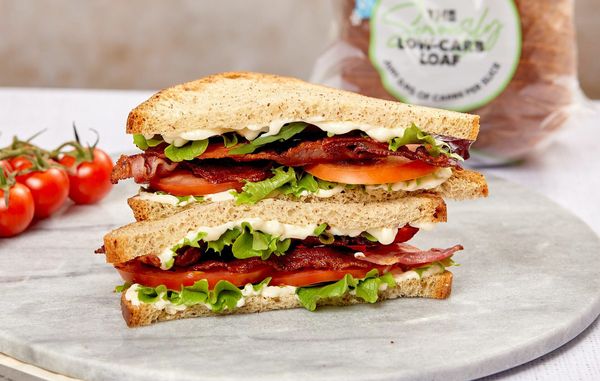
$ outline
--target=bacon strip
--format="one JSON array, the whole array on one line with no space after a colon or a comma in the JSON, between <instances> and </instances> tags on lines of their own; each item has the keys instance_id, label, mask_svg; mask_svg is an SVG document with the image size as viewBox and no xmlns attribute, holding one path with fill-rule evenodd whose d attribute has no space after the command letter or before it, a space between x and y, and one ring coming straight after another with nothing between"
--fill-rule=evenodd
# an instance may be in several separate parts
<instances>
[{"instance_id":1,"label":"bacon strip","mask_svg":"<svg viewBox=\"0 0 600 381\"><path fill-rule=\"evenodd\" d=\"M463 246L458 245L445 249L433 248L429 250L421 250L416 247L403 243L393 243L389 249L387 245L376 253L363 252L365 253L355 253L354 257L363 261L379 265L391 265L400 264L409 266L423 264L442 260L448 258L453 255L456 251L463 250ZM388 251L385 253L380 252L384 250Z\"/></svg>"},{"instance_id":2,"label":"bacon strip","mask_svg":"<svg viewBox=\"0 0 600 381\"><path fill-rule=\"evenodd\" d=\"M285 166L303 166L327 162L334 162L352 160L369 160L378 159L390 156L403 157L413 160L420 160L432 165L442 167L456 167L460 164L455 160L444 155L436 157L431 156L424 147L420 147L415 151L411 151L407 146L402 146L396 151L389 151L387 143L379 142L367 137L353 136L334 136L315 141L305 141L282 152L278 152L272 149L250 154L238 155L230 155L228 149L220 149L216 147L205 152L197 159L210 159L229 158L242 162L258 160L271 160Z\"/></svg>"},{"instance_id":3,"label":"bacon strip","mask_svg":"<svg viewBox=\"0 0 600 381\"><path fill-rule=\"evenodd\" d=\"M111 179L113 183L132 177L138 183L146 183L156 176L165 176L179 168L184 168L213 183L247 180L252 181L260 181L272 176L269 170L273 162L283 165L296 167L328 162L374 160L392 156L422 161L428 164L439 167L454 167L460 170L460 165L456 160L445 155L431 156L423 146L413 149L403 145L396 151L389 151L387 143L378 142L368 137L356 136L333 136L314 141L304 141L280 152L272 148L249 154L233 155L228 152L232 149L223 147L222 143L211 143L206 151L195 160L181 163L172 163L164 155L164 144L147 150L143 153L131 156L121 156L114 167ZM471 142L464 140L450 140L449 143L464 157L468 157L468 147ZM231 162L220 162L207 159L230 159L241 164L236 165ZM248 162L255 164L250 169Z\"/></svg>"},{"instance_id":4,"label":"bacon strip","mask_svg":"<svg viewBox=\"0 0 600 381\"><path fill-rule=\"evenodd\" d=\"M217 270L238 273L250 272L269 267L275 271L295 271L307 269L330 270L342 270L350 268L370 268L374 265L381 266L392 266L413 267L449 258L456 252L464 248L459 244L447 249L439 249L421 250L413 246L403 243L396 243L389 245L374 244L363 252L356 253L355 248L330 245L312 246L305 246L303 241L281 256L272 255L267 261L256 257L245 259L238 259L227 256L223 257L212 252L204 252L204 249L189 247L183 249L175 258L175 268L179 270L192 271L204 271ZM160 266L159 259L151 254L137 259L143 263L156 267Z\"/></svg>"},{"instance_id":5,"label":"bacon strip","mask_svg":"<svg viewBox=\"0 0 600 381\"><path fill-rule=\"evenodd\" d=\"M247 181L254 182L261 181L273 176L271 169L272 165L269 163L261 162L241 163L231 162L227 160L215 160L203 161L200 165L193 162L183 163L182 167L187 167L196 177L201 177L212 183L237 182Z\"/></svg>"},{"instance_id":6,"label":"bacon strip","mask_svg":"<svg viewBox=\"0 0 600 381\"><path fill-rule=\"evenodd\" d=\"M115 184L120 180L132 177L136 183L147 183L152 178L156 176L164 176L172 172L178 167L179 163L175 163L154 154L143 153L130 156L126 156L122 155L118 160L113 169L111 176L111 182Z\"/></svg>"}]
</instances>

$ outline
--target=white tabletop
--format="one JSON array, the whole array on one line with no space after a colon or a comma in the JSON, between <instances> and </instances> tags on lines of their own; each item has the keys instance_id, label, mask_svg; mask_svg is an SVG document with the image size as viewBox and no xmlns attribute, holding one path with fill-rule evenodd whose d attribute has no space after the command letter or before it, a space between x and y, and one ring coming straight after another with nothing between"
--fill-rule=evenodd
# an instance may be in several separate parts
<instances>
[{"instance_id":1,"label":"white tabletop","mask_svg":"<svg viewBox=\"0 0 600 381\"><path fill-rule=\"evenodd\" d=\"M27 137L42 129L48 130L35 140L42 146L50 148L72 137L71 123L75 121L83 139L92 142L95 138L89 129L96 129L101 135L100 146L110 153L133 151L131 137L124 134L124 125L128 111L152 94L146 91L127 91L0 88L0 146L6 145L14 134ZM559 132L552 143L519 166L483 170L487 174L491 174L516 182L545 195L577 215L588 224L600 235L600 198L597 193L600 188L600 158L596 157L597 145L600 140L600 103L596 103L596 109L589 108L586 115L577 122ZM536 380L540 379L563 380L567 379L590 380L600 379L600 325L597 319L594 324L570 343L534 361L490 377L494 379ZM0 363L19 369L21 363L6 361ZM49 373L43 373L42 377L55 378ZM0 367L0 378L4 377Z\"/></svg>"}]
</instances>

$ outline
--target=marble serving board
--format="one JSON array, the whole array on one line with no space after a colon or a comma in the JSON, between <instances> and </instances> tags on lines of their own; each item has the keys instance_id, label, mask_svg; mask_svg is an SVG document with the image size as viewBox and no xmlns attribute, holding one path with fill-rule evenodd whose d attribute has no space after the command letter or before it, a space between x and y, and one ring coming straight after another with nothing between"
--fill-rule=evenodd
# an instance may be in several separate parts
<instances>
[{"instance_id":1,"label":"marble serving board","mask_svg":"<svg viewBox=\"0 0 600 381\"><path fill-rule=\"evenodd\" d=\"M121 281L112 267L104 263L103 255L93 255L105 231L133 220L124 199L136 191L134 184L119 185L100 206L72 206L56 217L40 223L18 238L0 241L0 351L23 361L70 376L90 380L226 380L230 379L263 380L305 379L311 380L452 379L474 378L498 372L539 357L574 338L600 314L599 239L583 222L543 197L505 181L490 179L490 199L449 204L449 223L419 233L414 242L422 246L446 246L462 243L466 249L454 257L462 266L453 268L455 279L451 297L447 300L401 299L370 305L323 309L313 313L301 309L254 314L182 320L134 329L127 328L122 318L118 296L111 291Z\"/></svg>"}]
</instances>

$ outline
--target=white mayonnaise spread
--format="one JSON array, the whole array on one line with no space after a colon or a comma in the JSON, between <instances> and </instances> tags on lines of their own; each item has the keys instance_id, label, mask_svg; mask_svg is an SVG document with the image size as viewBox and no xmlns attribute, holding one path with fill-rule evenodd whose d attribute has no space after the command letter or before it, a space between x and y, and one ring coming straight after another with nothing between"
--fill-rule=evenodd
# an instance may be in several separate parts
<instances>
[{"instance_id":1,"label":"white mayonnaise spread","mask_svg":"<svg viewBox=\"0 0 600 381\"><path fill-rule=\"evenodd\" d=\"M367 229L366 232L370 234L378 240L382 244L387 245L392 243L398 231L399 227L389 228L382 227L380 228L375 228ZM331 227L330 232L334 235L355 237L361 234L364 230L354 230L340 229L336 227Z\"/></svg>"},{"instance_id":2,"label":"white mayonnaise spread","mask_svg":"<svg viewBox=\"0 0 600 381\"><path fill-rule=\"evenodd\" d=\"M413 279L416 280L430 276L442 273L446 269L444 269L443 265L439 264L440 263L435 262L427 269L422 272L421 278L416 271L412 270L401 273L394 276L394 280L398 283L404 281Z\"/></svg>"},{"instance_id":3,"label":"white mayonnaise spread","mask_svg":"<svg viewBox=\"0 0 600 381\"><path fill-rule=\"evenodd\" d=\"M321 198L326 198L331 197L337 194L342 192L345 188L343 185L336 185L331 189L325 190L327 189L319 189L317 192L313 193L305 190L300 193L300 196L308 196L310 195Z\"/></svg>"},{"instance_id":4,"label":"white mayonnaise spread","mask_svg":"<svg viewBox=\"0 0 600 381\"><path fill-rule=\"evenodd\" d=\"M198 200L191 196L188 197L183 200L171 195L165 194L161 194L140 190L139 195L140 199L148 201L156 202L175 206L179 206L183 207L192 203L199 202ZM231 193L234 189L207 195L202 196L206 201L215 202L221 202L225 201L234 200L234 195Z\"/></svg>"},{"instance_id":5,"label":"white mayonnaise spread","mask_svg":"<svg viewBox=\"0 0 600 381\"><path fill-rule=\"evenodd\" d=\"M274 120L267 126L252 125L240 126L232 126L228 128L206 128L190 131L183 132L176 135L163 135L162 137L165 142L177 146L181 146L190 141L201 140L206 139L212 136L217 136L229 132L235 132L249 140L253 140L261 134L265 136L275 135L279 133L282 127L286 124L300 120ZM356 130L362 131L375 140L381 142L386 142L395 137L402 137L406 128L404 127L388 128L351 122L327 121L318 117L305 119L300 121L314 125L326 132L336 135L341 135ZM153 138L149 134L146 138Z\"/></svg>"},{"instance_id":6,"label":"white mayonnaise spread","mask_svg":"<svg viewBox=\"0 0 600 381\"><path fill-rule=\"evenodd\" d=\"M264 286L258 291L254 290L253 284L248 283L242 290L242 294L244 297L251 296L262 296L268 298L273 298L285 296L294 295L296 291L297 287L291 286Z\"/></svg>"},{"instance_id":7,"label":"white mayonnaise spread","mask_svg":"<svg viewBox=\"0 0 600 381\"><path fill-rule=\"evenodd\" d=\"M436 223L432 222L412 222L408 224L415 228L422 229L420 230L430 231L434 229L436 225Z\"/></svg>"},{"instance_id":8,"label":"white mayonnaise spread","mask_svg":"<svg viewBox=\"0 0 600 381\"><path fill-rule=\"evenodd\" d=\"M234 189L230 189L225 191L212 194L208 194L203 196L205 200L212 202L220 202L234 200L235 198L232 192L232 191L236 191Z\"/></svg>"},{"instance_id":9,"label":"white mayonnaise spread","mask_svg":"<svg viewBox=\"0 0 600 381\"><path fill-rule=\"evenodd\" d=\"M159 310L165 310L169 314L175 314L176 312L185 310L188 307L184 305L177 305L164 298L165 294L163 291L158 297L157 301L152 303L153 307ZM137 290L141 286L138 284L132 284L128 289L125 294L125 298L132 303L133 306L138 306L142 303L139 299ZM209 309L211 309L210 305L206 304L204 305Z\"/></svg>"},{"instance_id":10,"label":"white mayonnaise spread","mask_svg":"<svg viewBox=\"0 0 600 381\"><path fill-rule=\"evenodd\" d=\"M140 190L139 195L140 199L147 201L157 202L160 203L167 204L175 206L185 206L189 204L197 202L197 201L194 197L190 196L182 200L172 195L166 194L162 194L147 192Z\"/></svg>"},{"instance_id":11,"label":"white mayonnaise spread","mask_svg":"<svg viewBox=\"0 0 600 381\"><path fill-rule=\"evenodd\" d=\"M441 168L428 175L411 180L398 182L397 183L376 185L365 185L366 191L379 189L395 191L412 191L430 189L437 187L443 183L452 176L452 168Z\"/></svg>"}]
</instances>

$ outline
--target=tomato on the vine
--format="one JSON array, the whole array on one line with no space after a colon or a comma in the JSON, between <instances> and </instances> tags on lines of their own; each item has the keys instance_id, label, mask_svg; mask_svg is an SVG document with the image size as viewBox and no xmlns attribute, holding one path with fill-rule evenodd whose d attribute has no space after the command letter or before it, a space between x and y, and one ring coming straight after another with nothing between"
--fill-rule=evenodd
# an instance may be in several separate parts
<instances>
[{"instance_id":1,"label":"tomato on the vine","mask_svg":"<svg viewBox=\"0 0 600 381\"><path fill-rule=\"evenodd\" d=\"M22 156L14 157L10 162L11 165L17 173L16 180L17 182L26 186L30 190L33 197L35 208L35 217L39 219L47 217L59 209L65 202L69 192L69 179L65 170L57 167L51 167L44 170L35 171L19 175L18 172L26 170L32 167L33 163L28 157Z\"/></svg>"},{"instance_id":2,"label":"tomato on the vine","mask_svg":"<svg viewBox=\"0 0 600 381\"><path fill-rule=\"evenodd\" d=\"M7 174L12 172L13 170L13 169L9 161L7 160L0 160L0 170L5 170L3 171Z\"/></svg>"},{"instance_id":3,"label":"tomato on the vine","mask_svg":"<svg viewBox=\"0 0 600 381\"><path fill-rule=\"evenodd\" d=\"M78 204L92 204L97 202L106 196L111 189L112 185L110 178L113 166L113 162L108 154L97 148L93 148L93 161L83 161L76 165L77 160L75 156L68 154L64 154L60 160L60 164L68 168L68 176L70 181L69 198Z\"/></svg>"},{"instance_id":4,"label":"tomato on the vine","mask_svg":"<svg viewBox=\"0 0 600 381\"><path fill-rule=\"evenodd\" d=\"M34 213L34 202L33 197L29 189L24 185L17 183L9 187L4 183L3 189L0 189L0 237L10 237L19 234L27 228L33 219ZM8 205L7 207L5 193L8 190ZM5 178L1 176L0 182L4 182Z\"/></svg>"}]
</instances>

